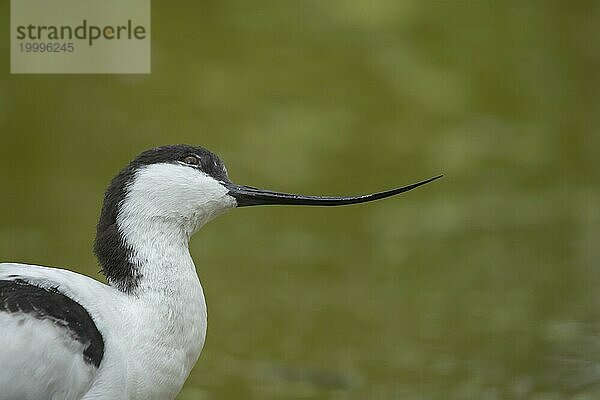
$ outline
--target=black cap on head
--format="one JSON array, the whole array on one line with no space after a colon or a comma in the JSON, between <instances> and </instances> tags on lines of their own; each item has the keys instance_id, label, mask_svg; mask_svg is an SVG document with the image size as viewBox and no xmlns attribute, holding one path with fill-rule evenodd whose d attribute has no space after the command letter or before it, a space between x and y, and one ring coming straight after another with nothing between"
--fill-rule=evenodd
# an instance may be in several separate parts
<instances>
[{"instance_id":1,"label":"black cap on head","mask_svg":"<svg viewBox=\"0 0 600 400\"><path fill-rule=\"evenodd\" d=\"M170 145L153 148L145 151L140 154L130 163L129 167L137 168L142 166L161 163L173 163L178 162L200 170L219 181L228 181L227 173L223 163L217 155L202 147L180 144L178 145Z\"/></svg>"}]
</instances>

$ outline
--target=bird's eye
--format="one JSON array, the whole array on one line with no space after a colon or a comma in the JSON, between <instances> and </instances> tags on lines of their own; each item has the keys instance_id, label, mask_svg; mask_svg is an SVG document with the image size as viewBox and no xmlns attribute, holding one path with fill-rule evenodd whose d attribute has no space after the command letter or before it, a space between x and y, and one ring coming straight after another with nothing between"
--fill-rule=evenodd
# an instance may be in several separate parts
<instances>
[{"instance_id":1,"label":"bird's eye","mask_svg":"<svg viewBox=\"0 0 600 400\"><path fill-rule=\"evenodd\" d=\"M192 155L188 156L186 156L183 160L184 163L193 166L197 166L199 165L199 161L197 157Z\"/></svg>"}]
</instances>

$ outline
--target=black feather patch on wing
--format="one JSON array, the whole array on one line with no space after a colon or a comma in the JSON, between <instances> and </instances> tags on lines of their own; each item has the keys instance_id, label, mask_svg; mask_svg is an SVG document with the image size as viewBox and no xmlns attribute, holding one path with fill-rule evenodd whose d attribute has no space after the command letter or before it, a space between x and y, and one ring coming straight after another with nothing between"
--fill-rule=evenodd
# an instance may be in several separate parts
<instances>
[{"instance_id":1,"label":"black feather patch on wing","mask_svg":"<svg viewBox=\"0 0 600 400\"><path fill-rule=\"evenodd\" d=\"M14 280L0 280L0 312L28 314L38 319L47 319L68 330L70 335L85 346L82 356L85 362L99 367L104 354L104 341L94 322L85 308L75 301L61 293L55 288L43 288L31 284L19 279Z\"/></svg>"}]
</instances>

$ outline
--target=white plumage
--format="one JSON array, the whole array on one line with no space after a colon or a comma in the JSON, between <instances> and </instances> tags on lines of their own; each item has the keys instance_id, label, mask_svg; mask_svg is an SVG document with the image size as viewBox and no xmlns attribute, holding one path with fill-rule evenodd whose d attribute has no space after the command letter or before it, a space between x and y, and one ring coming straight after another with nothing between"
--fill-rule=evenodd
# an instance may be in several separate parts
<instances>
[{"instance_id":1,"label":"white plumage","mask_svg":"<svg viewBox=\"0 0 600 400\"><path fill-rule=\"evenodd\" d=\"M0 264L0 400L90 400L94 399L129 400L168 400L176 397L200 354L206 335L207 314L203 291L187 246L191 235L209 220L230 208L266 204L337 205L361 203L402 193L437 178L385 192L354 197L325 197L296 195L261 190L231 183L220 159L204 148L182 145L158 147L142 153L114 178L106 193L97 232L95 251L110 285L64 269L8 263Z\"/></svg>"},{"instance_id":2,"label":"white plumage","mask_svg":"<svg viewBox=\"0 0 600 400\"><path fill-rule=\"evenodd\" d=\"M81 356L82 346L68 336L63 329L47 320L40 320L26 314L0 312L0 365L10 365L15 367L0 369L0 388L12 388L0 395L1 399L54 399L58 400L83 399L172 399L177 395L198 358L204 342L206 331L206 309L203 291L188 249L188 241L193 232L219 212L235 206L235 200L227 195L227 191L213 179L192 169L176 164L155 164L140 169L131 183L122 205L117 221L126 243L133 249L131 262L137 266L142 277L134 294L126 293L85 276L61 269L15 264L0 264L0 279L20 279L39 286L54 288L82 305L88 312L103 336L105 348L102 362L97 370L84 363Z\"/></svg>"}]
</instances>

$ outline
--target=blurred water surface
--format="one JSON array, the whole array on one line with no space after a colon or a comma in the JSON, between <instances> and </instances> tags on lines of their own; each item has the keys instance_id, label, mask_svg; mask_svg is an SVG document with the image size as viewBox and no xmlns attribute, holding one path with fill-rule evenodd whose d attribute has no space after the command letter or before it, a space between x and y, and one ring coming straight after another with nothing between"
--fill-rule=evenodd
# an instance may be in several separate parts
<instances>
[{"instance_id":1,"label":"blurred water surface","mask_svg":"<svg viewBox=\"0 0 600 400\"><path fill-rule=\"evenodd\" d=\"M234 211L207 225L190 245L206 292L209 311L209 329L205 350L178 399L594 399L600 397L600 206L600 100L600 2L240 1L203 2L152 2L152 75L9 75L7 58L0 68L0 260L65 266L101 279L90 249L103 190L116 171L142 149L171 142L203 145L222 155L235 182L287 191L321 194L350 194L374 191L444 173L445 179L399 198L362 206L335 209L268 207ZM0 3L2 24L7 24L8 1ZM0 38L1 54L9 54L7 33Z\"/></svg>"}]
</instances>

